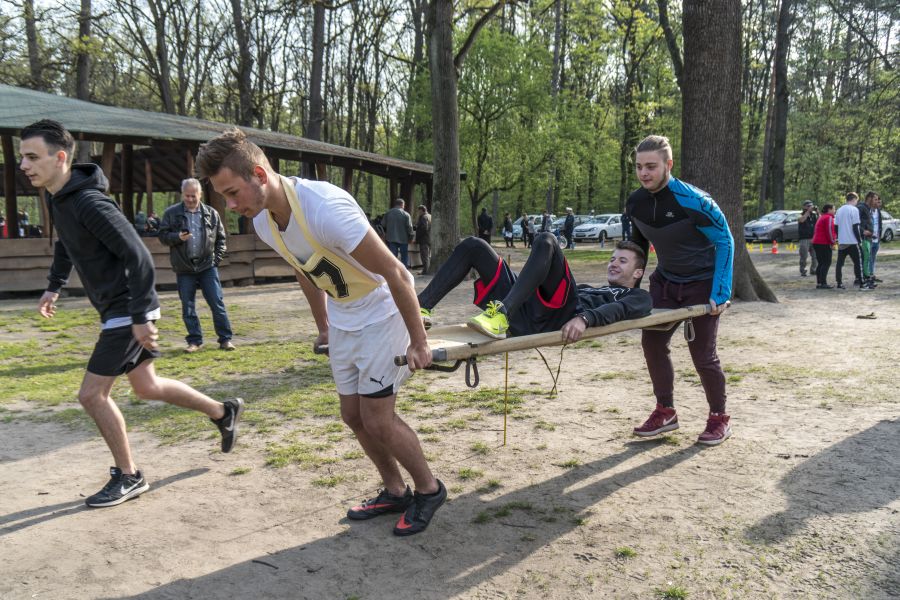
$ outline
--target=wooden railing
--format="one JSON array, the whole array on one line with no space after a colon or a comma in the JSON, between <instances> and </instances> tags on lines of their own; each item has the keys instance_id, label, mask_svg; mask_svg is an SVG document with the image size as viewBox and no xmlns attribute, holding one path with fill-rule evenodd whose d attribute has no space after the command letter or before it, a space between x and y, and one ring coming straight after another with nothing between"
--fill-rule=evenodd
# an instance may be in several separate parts
<instances>
[{"instance_id":1,"label":"wooden railing","mask_svg":"<svg viewBox=\"0 0 900 600\"><path fill-rule=\"evenodd\" d=\"M53 246L47 238L0 240L0 292L39 292L46 289L48 272L53 256ZM227 244L228 255L219 266L220 279L224 285L250 285L262 279L293 277L293 269L279 256L253 234L245 235L229 235ZM157 285L174 286L177 278L171 268L168 248L153 237L142 238L152 255L156 269ZM74 268L66 289L77 290L83 288ZM420 265L416 245L410 244L410 260L413 266Z\"/></svg>"}]
</instances>

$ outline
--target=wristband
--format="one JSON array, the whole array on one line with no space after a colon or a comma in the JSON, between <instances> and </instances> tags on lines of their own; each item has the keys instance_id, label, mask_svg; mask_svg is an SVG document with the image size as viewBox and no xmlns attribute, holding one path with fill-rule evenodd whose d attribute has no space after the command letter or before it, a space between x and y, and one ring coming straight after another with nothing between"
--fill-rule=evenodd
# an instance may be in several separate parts
<instances>
[{"instance_id":1,"label":"wristband","mask_svg":"<svg viewBox=\"0 0 900 600\"><path fill-rule=\"evenodd\" d=\"M576 316L580 317L584 322L586 327L590 328L590 324L588 319L586 315L582 313Z\"/></svg>"}]
</instances>

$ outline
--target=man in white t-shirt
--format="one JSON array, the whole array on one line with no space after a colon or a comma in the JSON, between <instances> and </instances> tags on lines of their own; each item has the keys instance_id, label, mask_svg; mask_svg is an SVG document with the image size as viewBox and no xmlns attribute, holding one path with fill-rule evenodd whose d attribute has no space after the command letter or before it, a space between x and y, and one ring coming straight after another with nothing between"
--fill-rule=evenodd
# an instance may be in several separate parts
<instances>
[{"instance_id":1,"label":"man in white t-shirt","mask_svg":"<svg viewBox=\"0 0 900 600\"><path fill-rule=\"evenodd\" d=\"M391 255L350 193L327 182L284 177L274 172L263 152L238 129L232 129L201 146L195 163L199 176L208 178L216 191L223 195L229 208L254 221L254 228L261 239L279 253L295 269L297 279L310 305L319 333L315 345L328 345L332 370L340 400L341 414L381 476L385 486L376 497L348 510L347 517L362 520L390 512L402 514L393 531L402 537L423 531L448 495L445 486L432 475L415 432L395 413L396 391L412 370L427 367L432 362L412 276L398 259ZM415 485L414 494L405 483L397 463L409 472ZM406 353L409 368L394 366L393 355Z\"/></svg>"},{"instance_id":2,"label":"man in white t-shirt","mask_svg":"<svg viewBox=\"0 0 900 600\"><path fill-rule=\"evenodd\" d=\"M842 282L842 268L848 255L853 262L855 278L854 285L860 286L860 289L869 289L863 286L860 258L859 244L861 239L860 224L860 216L857 206L859 199L857 193L851 192L846 195L846 203L837 210L834 219L838 237L838 254L836 266L836 280L838 289L846 289Z\"/></svg>"}]
</instances>

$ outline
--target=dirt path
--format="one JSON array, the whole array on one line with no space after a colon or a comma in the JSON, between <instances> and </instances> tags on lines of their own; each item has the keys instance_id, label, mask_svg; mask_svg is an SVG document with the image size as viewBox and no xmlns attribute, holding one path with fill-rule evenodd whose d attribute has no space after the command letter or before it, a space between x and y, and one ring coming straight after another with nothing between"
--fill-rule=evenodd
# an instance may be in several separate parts
<instances>
[{"instance_id":1,"label":"dirt path","mask_svg":"<svg viewBox=\"0 0 900 600\"><path fill-rule=\"evenodd\" d=\"M233 455L215 453L214 439L167 446L140 430L131 436L153 488L140 499L109 510L86 510L82 498L103 483L97 469L109 455L95 431L14 419L0 420L0 598L145 598L149 599L272 598L346 599L351 598L651 598L655 597L724 598L895 598L900 596L900 433L896 344L900 336L900 259L882 249L879 275L886 281L875 292L813 290L813 281L796 276L796 255L755 255L758 266L779 293L780 304L736 303L720 324L720 354L727 371L735 436L717 449L703 449L693 443L705 420L706 405L683 340L675 337L676 393L682 430L662 441L634 441L629 434L654 405L636 332L565 350L559 398L546 398L549 375L535 352L511 355L510 381L530 392L508 421L508 445L502 446L502 417L467 407L412 407L406 418L421 434L433 468L451 490L451 500L425 534L406 540L391 536L392 518L352 524L343 517L348 503L374 491L378 483L363 459L311 469L265 467L263 452L267 439L248 428ZM225 291L229 304L297 305L295 283ZM462 377L428 373L414 377L411 389L465 392ZM441 309L441 320L458 321L472 313L468 286L461 286ZM502 356L482 363L482 386L503 386ZM327 422L311 416L283 426L302 432ZM330 472L346 477L333 488L321 488L312 482ZM285 336L310 335L312 323L298 319ZM580 280L595 281L598 268L575 268ZM336 451L352 452L356 444L345 434ZM29 303L0 302L0 312ZM555 366L560 351L551 349L547 358Z\"/></svg>"}]
</instances>

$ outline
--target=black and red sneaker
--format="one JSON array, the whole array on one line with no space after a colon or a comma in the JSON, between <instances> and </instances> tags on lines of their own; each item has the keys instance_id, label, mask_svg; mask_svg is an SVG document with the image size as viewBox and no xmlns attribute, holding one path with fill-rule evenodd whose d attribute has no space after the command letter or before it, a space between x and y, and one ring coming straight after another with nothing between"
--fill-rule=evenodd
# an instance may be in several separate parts
<instances>
[{"instance_id":1,"label":"black and red sneaker","mask_svg":"<svg viewBox=\"0 0 900 600\"><path fill-rule=\"evenodd\" d=\"M413 502L398 521L394 528L393 533L398 536L408 536L422 532L427 528L435 512L447 500L447 490L441 481L437 480L439 488L434 494L423 494L417 491L414 494Z\"/></svg>"},{"instance_id":2,"label":"black and red sneaker","mask_svg":"<svg viewBox=\"0 0 900 600\"><path fill-rule=\"evenodd\" d=\"M414 500L413 494L408 485L404 494L400 496L392 494L385 489L380 489L376 498L364 500L362 504L350 508L347 512L347 517L354 520L365 520L390 512L396 513L406 511L412 504Z\"/></svg>"}]
</instances>

